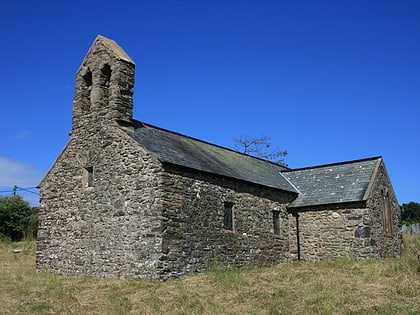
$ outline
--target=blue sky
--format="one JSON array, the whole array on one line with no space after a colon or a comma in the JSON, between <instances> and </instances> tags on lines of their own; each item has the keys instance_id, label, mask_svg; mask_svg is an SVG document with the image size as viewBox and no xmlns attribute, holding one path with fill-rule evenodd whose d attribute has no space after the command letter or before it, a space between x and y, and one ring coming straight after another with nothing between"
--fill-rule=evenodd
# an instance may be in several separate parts
<instances>
[{"instance_id":1,"label":"blue sky","mask_svg":"<svg viewBox=\"0 0 420 315\"><path fill-rule=\"evenodd\" d=\"M136 84L134 90L135 118L155 125L227 147L234 146L233 137L270 135L273 144L289 152L285 161L292 168L345 161L381 155L385 160L399 202L420 201L420 124L420 1L298 1L217 1L23 1L3 1L0 5L0 32L2 40L0 52L1 135L0 140L0 195L7 195L14 185L29 189L39 183L69 139L75 73L96 35L101 34L118 42L136 63ZM33 204L37 202L36 189L18 192Z\"/></svg>"}]
</instances>

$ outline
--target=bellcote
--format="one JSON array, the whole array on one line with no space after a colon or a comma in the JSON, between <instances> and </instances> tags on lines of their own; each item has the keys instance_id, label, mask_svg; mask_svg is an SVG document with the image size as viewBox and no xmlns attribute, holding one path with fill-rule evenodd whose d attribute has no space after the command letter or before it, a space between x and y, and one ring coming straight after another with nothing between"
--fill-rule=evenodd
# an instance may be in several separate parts
<instances>
[{"instance_id":1,"label":"bellcote","mask_svg":"<svg viewBox=\"0 0 420 315\"><path fill-rule=\"evenodd\" d=\"M114 41L105 37L98 35L89 50L77 72L76 77L76 85L73 106L72 133L82 128L85 130L98 130L105 123L116 120L131 120L133 113L133 98L134 76L135 64L122 48Z\"/></svg>"}]
</instances>

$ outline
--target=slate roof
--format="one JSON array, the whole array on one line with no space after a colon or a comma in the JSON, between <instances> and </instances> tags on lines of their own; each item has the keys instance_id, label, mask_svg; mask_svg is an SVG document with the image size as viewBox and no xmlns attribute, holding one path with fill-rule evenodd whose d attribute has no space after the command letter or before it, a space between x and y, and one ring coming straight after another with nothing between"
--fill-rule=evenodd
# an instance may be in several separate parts
<instances>
[{"instance_id":1,"label":"slate roof","mask_svg":"<svg viewBox=\"0 0 420 315\"><path fill-rule=\"evenodd\" d=\"M133 120L134 132L127 131L128 134L141 145L157 156L160 161L190 168L196 170L212 173L233 178L290 192L297 193L296 189L282 176L281 171L288 169L279 165L206 142L141 122Z\"/></svg>"},{"instance_id":2,"label":"slate roof","mask_svg":"<svg viewBox=\"0 0 420 315\"><path fill-rule=\"evenodd\" d=\"M380 163L381 157L373 157L375 158L339 163L285 171L283 175L299 190L300 194L289 206L289 208L295 208L339 203L363 201L366 199L366 193L373 178L376 167Z\"/></svg>"}]
</instances>

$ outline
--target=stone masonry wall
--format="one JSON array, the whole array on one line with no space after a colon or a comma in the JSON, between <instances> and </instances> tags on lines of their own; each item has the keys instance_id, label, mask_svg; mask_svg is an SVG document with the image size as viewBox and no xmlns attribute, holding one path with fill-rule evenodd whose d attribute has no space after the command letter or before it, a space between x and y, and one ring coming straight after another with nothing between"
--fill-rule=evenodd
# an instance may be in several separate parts
<instances>
[{"instance_id":1,"label":"stone masonry wall","mask_svg":"<svg viewBox=\"0 0 420 315\"><path fill-rule=\"evenodd\" d=\"M41 184L41 201L37 247L37 269L66 274L86 274L102 276L129 276L155 278L163 278L186 275L191 272L204 270L213 259L220 259L226 266L240 266L248 264L272 264L286 258L288 251L288 225L286 205L295 196L258 186L169 166L164 169L162 164L119 128L129 128L133 111L132 88L134 84L134 63L116 43L99 35L90 49L77 73L73 112L71 139ZM234 229L226 231L223 227L225 201L233 204ZM280 214L281 224L279 236L273 233L273 209Z\"/></svg>"},{"instance_id":2,"label":"stone masonry wall","mask_svg":"<svg viewBox=\"0 0 420 315\"><path fill-rule=\"evenodd\" d=\"M157 175L161 169L161 164L153 157L130 138L116 123L116 119L128 121L132 118L133 107L132 90L134 83L134 63L126 53L114 42L99 35L90 49L77 73L73 112L73 121L70 141L40 185L41 191L41 201L37 247L37 269L66 274L91 274L101 276L119 276L156 277L156 264L161 252L161 223L159 210L157 206L158 184Z\"/></svg>"},{"instance_id":3,"label":"stone masonry wall","mask_svg":"<svg viewBox=\"0 0 420 315\"><path fill-rule=\"evenodd\" d=\"M402 247L402 239L400 209L383 162L381 160L365 207L352 207L348 205L339 209L307 209L299 211L299 231L301 260L314 260L340 257L347 254L360 258L377 257L397 257L401 255ZM389 192L392 215L393 236L385 236L384 229L384 219L383 202L380 190L385 190ZM290 235L290 250L292 258L297 258L296 218L291 213L289 217Z\"/></svg>"},{"instance_id":4,"label":"stone masonry wall","mask_svg":"<svg viewBox=\"0 0 420 315\"><path fill-rule=\"evenodd\" d=\"M219 260L227 267L237 267L247 265L271 265L285 259L288 255L288 225L286 205L294 197L289 193L282 193L277 190L272 190L248 183L244 183L203 173L196 173L178 167L166 165L166 172L161 173L159 184L163 191L162 199L163 233L162 247L163 255L160 261L159 268L163 277L182 276L192 272L199 272L205 270L212 261ZM223 229L224 219L224 201L233 203L234 230ZM273 235L273 210L280 211L281 223L280 235Z\"/></svg>"},{"instance_id":5,"label":"stone masonry wall","mask_svg":"<svg viewBox=\"0 0 420 315\"><path fill-rule=\"evenodd\" d=\"M114 42L99 36L91 47L76 75L76 85L73 105L72 134L80 129L91 129L100 130L101 124L110 122L116 119L125 120L131 119L133 115L133 98L134 76L135 66L133 62Z\"/></svg>"},{"instance_id":6,"label":"stone masonry wall","mask_svg":"<svg viewBox=\"0 0 420 315\"><path fill-rule=\"evenodd\" d=\"M337 258L347 254L361 258L366 258L374 255L374 251L371 246L370 229L370 223L371 211L366 208L358 208L354 209L318 210L311 211L299 212L299 219L300 252L302 260L315 260L331 258ZM296 218L290 214L290 236L291 256L297 259Z\"/></svg>"},{"instance_id":7,"label":"stone masonry wall","mask_svg":"<svg viewBox=\"0 0 420 315\"><path fill-rule=\"evenodd\" d=\"M39 216L39 226L37 246L37 269L51 271L63 274L86 274L106 277L115 276L156 277L156 263L160 257L161 247L161 223L159 209L157 205L158 187L157 178L161 165L150 154L143 150L113 122L109 127L105 127L96 134L77 137L71 140L41 184L41 204ZM84 173L88 167L93 167L93 187L87 187Z\"/></svg>"},{"instance_id":8,"label":"stone masonry wall","mask_svg":"<svg viewBox=\"0 0 420 315\"><path fill-rule=\"evenodd\" d=\"M391 184L389 176L383 162L382 161L378 169L376 178L372 187L372 191L367 201L367 205L373 212L371 223L371 239L376 251L375 254L380 257L399 257L402 253L402 245L403 241L402 237L401 214L400 208ZM392 213L392 236L386 236L384 230L384 215L381 192L383 190L388 191Z\"/></svg>"},{"instance_id":9,"label":"stone masonry wall","mask_svg":"<svg viewBox=\"0 0 420 315\"><path fill-rule=\"evenodd\" d=\"M117 276L129 276L166 279L205 270L213 260L220 260L227 268L248 265L270 265L297 255L296 220L287 210L287 205L295 198L294 194L166 164L162 165L156 158L137 143L120 128L129 128L133 112L132 90L134 83L134 63L116 43L99 35L77 71L71 139L41 184L41 204L39 215L36 262L38 270L46 270L64 274L86 274L106 277ZM320 209L299 212L301 258L308 259L338 257L346 253L359 257L376 257L397 256L401 254L402 240L399 207L384 165L381 163L366 206L335 209ZM388 216L384 217L383 191L388 192L392 213L392 233L383 229ZM225 203L233 205L233 229L224 229ZM274 234L273 211L279 214L280 228Z\"/></svg>"}]
</instances>

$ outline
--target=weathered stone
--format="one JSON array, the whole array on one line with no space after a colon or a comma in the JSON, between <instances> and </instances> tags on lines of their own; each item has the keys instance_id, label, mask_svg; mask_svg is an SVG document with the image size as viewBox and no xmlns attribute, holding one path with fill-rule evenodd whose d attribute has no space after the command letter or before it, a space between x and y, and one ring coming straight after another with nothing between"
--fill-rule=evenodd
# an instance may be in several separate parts
<instances>
[{"instance_id":1,"label":"weathered stone","mask_svg":"<svg viewBox=\"0 0 420 315\"><path fill-rule=\"evenodd\" d=\"M358 227L355 231L355 235L353 235L357 238L369 238L370 236L370 227L366 227L367 226L363 227Z\"/></svg>"},{"instance_id":2,"label":"weathered stone","mask_svg":"<svg viewBox=\"0 0 420 315\"><path fill-rule=\"evenodd\" d=\"M228 268L244 266L272 265L290 258L315 259L334 258L349 253L359 258L397 256L401 253L400 215L394 193L390 194L392 231L384 231L385 221L381 191L393 191L382 161L376 174L372 174L372 185L366 199L356 205L352 203L325 205L315 208L288 209L288 205L298 197L295 189L288 190L231 176L161 160L155 152L131 136L135 125L132 119L133 107L131 90L134 84L134 63L115 42L100 36L95 41L77 73L71 139L42 182L36 260L37 268L70 275L89 274L104 277L120 277L159 278L178 277L205 270L213 260L219 260ZM264 174L270 177L273 164L263 162L271 171ZM191 140L185 136L178 145ZM276 172L279 180L286 180ZM247 169L251 175L255 169ZM232 151L225 149L221 154ZM226 224L226 217L232 221Z\"/></svg>"},{"instance_id":3,"label":"weathered stone","mask_svg":"<svg viewBox=\"0 0 420 315\"><path fill-rule=\"evenodd\" d=\"M345 253L361 258L374 257L393 257L401 255L402 247L401 216L398 204L394 194L391 195L392 221L392 235L386 236L383 229L384 215L384 210L381 190L392 187L384 165L381 161L373 180L371 191L364 208L354 208L327 210L326 207L313 209L299 213L299 227L300 245L296 240L296 218L289 214L290 229L290 244L291 256L295 258L300 248L300 259L312 260L339 257ZM342 224L337 226L337 219ZM323 244L319 250L318 244ZM313 227L316 221L317 228Z\"/></svg>"}]
</instances>

